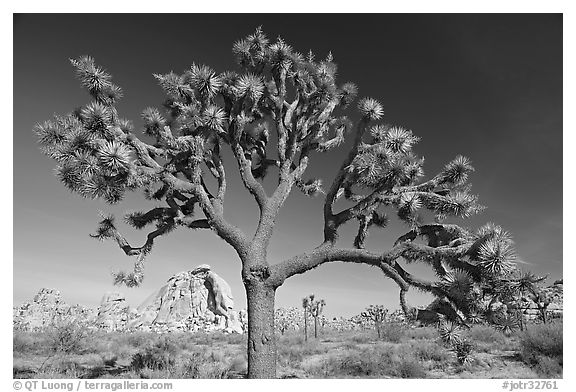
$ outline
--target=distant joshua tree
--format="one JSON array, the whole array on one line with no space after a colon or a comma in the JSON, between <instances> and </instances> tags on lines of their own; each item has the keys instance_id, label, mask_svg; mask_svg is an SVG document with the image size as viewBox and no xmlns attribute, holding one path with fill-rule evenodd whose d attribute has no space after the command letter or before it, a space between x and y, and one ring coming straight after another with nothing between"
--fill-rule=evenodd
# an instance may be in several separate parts
<instances>
[{"instance_id":1,"label":"distant joshua tree","mask_svg":"<svg viewBox=\"0 0 576 392\"><path fill-rule=\"evenodd\" d=\"M208 66L194 64L182 73L154 74L167 97L161 110L149 107L142 112L144 137L137 137L133 123L121 117L116 107L123 90L112 82L112 77L88 55L71 61L81 84L93 100L73 112L38 125L35 129L44 152L57 162L56 175L68 189L86 198L100 198L111 204L119 203L127 192L138 191L157 205L152 210L127 213L124 221L138 230L153 226L140 247L129 244L113 215L103 215L94 237L101 240L114 240L126 255L135 257L133 271L115 273L115 283L136 286L143 281L145 260L158 239L176 229L212 230L235 250L241 263L241 276L246 289L248 309L248 376L252 378L276 378L276 347L274 324L275 291L289 278L332 261L371 265L398 284L402 309L410 313L405 297L410 286L433 294L466 319L469 306L456 281L440 284L411 275L405 262L421 262L430 266L440 278L460 269L468 274L465 289L482 286L488 278L507 274L513 267L514 253L511 238L498 226L488 225L475 232L444 221L448 218L467 218L482 210L467 181L474 169L469 159L458 155L437 173L424 180L423 159L412 149L419 140L410 130L383 122L384 108L375 98L362 98L351 111L359 89L352 83L337 84L337 66L331 53L319 61L311 51L306 56L296 51L281 38L272 41L260 29L232 46L240 70L217 73ZM267 252L280 209L294 188L309 196L324 195L322 240L318 246L271 265ZM248 234L225 219L224 206L229 171L237 170L245 188L258 204L259 218L255 233ZM305 178L309 162L318 155L345 144L348 150L340 164L330 165L337 169L324 191L320 178ZM385 228L389 220L385 210L407 225L407 232L396 239L390 249L365 250L368 232L375 227ZM357 224L357 233L349 246L339 242L339 230L346 224ZM274 189L266 191L263 180L268 175L276 176ZM224 165L225 149L233 156L234 165Z\"/></svg>"},{"instance_id":2,"label":"distant joshua tree","mask_svg":"<svg viewBox=\"0 0 576 392\"><path fill-rule=\"evenodd\" d=\"M529 271L522 272L518 278L514 280L513 284L515 293L519 296L525 296L534 303L536 304L540 318L543 323L547 323L547 313L548 307L551 303L551 299L544 290L543 291L539 284L544 281L547 277L539 277ZM521 320L523 325L523 317Z\"/></svg>"},{"instance_id":3,"label":"distant joshua tree","mask_svg":"<svg viewBox=\"0 0 576 392\"><path fill-rule=\"evenodd\" d=\"M318 331L319 319L322 313L323 309L326 304L325 300L321 299L322 300L314 300L313 295L310 307L310 313L314 320L314 337L317 338L318 336Z\"/></svg>"},{"instance_id":4,"label":"distant joshua tree","mask_svg":"<svg viewBox=\"0 0 576 392\"><path fill-rule=\"evenodd\" d=\"M362 317L368 320L372 323L374 323L377 333L379 339L381 336L381 330L383 322L385 322L388 311L383 305L370 305L365 311L361 313Z\"/></svg>"},{"instance_id":5,"label":"distant joshua tree","mask_svg":"<svg viewBox=\"0 0 576 392\"><path fill-rule=\"evenodd\" d=\"M308 339L308 321L310 305L310 297L313 297L313 294L302 299L302 306L304 310L304 315L303 313L304 321L304 326L305 340L307 343Z\"/></svg>"}]
</instances>

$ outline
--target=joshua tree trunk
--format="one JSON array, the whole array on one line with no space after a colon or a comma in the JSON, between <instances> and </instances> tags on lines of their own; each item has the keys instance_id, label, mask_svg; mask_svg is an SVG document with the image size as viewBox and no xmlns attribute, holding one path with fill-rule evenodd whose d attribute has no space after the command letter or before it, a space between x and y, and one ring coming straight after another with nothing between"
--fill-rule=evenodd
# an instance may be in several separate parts
<instances>
[{"instance_id":1,"label":"joshua tree trunk","mask_svg":"<svg viewBox=\"0 0 576 392\"><path fill-rule=\"evenodd\" d=\"M318 336L317 333L318 320L316 316L314 319L314 337L317 339Z\"/></svg>"},{"instance_id":2,"label":"joshua tree trunk","mask_svg":"<svg viewBox=\"0 0 576 392\"><path fill-rule=\"evenodd\" d=\"M545 325L547 322L547 307L543 307L539 306L539 309L542 321Z\"/></svg>"},{"instance_id":3,"label":"joshua tree trunk","mask_svg":"<svg viewBox=\"0 0 576 392\"><path fill-rule=\"evenodd\" d=\"M304 313L304 324L305 338L306 343L308 339L307 334L307 312L305 308Z\"/></svg>"},{"instance_id":4,"label":"joshua tree trunk","mask_svg":"<svg viewBox=\"0 0 576 392\"><path fill-rule=\"evenodd\" d=\"M377 322L376 323L376 327L377 335L380 340L381 337L381 323Z\"/></svg>"},{"instance_id":5,"label":"joshua tree trunk","mask_svg":"<svg viewBox=\"0 0 576 392\"><path fill-rule=\"evenodd\" d=\"M252 282L245 285L247 293L248 311L248 378L276 378L276 341L274 331L274 311L275 289L267 286L261 282L257 283Z\"/></svg>"}]
</instances>

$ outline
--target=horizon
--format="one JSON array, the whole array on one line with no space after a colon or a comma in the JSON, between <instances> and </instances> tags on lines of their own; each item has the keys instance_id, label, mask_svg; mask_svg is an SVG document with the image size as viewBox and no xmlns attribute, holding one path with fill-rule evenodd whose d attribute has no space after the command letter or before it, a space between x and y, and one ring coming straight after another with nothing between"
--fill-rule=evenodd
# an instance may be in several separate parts
<instances>
[{"instance_id":1,"label":"horizon","mask_svg":"<svg viewBox=\"0 0 576 392\"><path fill-rule=\"evenodd\" d=\"M146 264L144 285L135 289L113 286L110 271L125 268L131 261L113 243L99 243L87 236L97 227L99 209L116 213L153 206L136 193L112 208L101 201L85 200L67 191L53 174L54 163L40 153L32 129L35 124L89 102L89 96L81 90L67 59L89 53L126 92L118 107L122 115L140 125L139 113L148 106L160 107L163 95L151 73L180 72L194 62L211 66L218 72L235 68L231 51L232 44L261 25L271 39L280 35L297 50L306 53L310 47L321 59L331 50L339 67L339 83L356 82L361 97L370 96L383 102L386 121L412 129L421 140L414 150L426 158L425 173L432 176L459 153L470 158L477 171L472 175L473 189L488 210L466 221L455 220L466 227L477 228L492 220L513 234L521 267L548 276L546 285L563 278L562 223L562 15L331 15L323 19L313 15L200 15L106 15L108 29L99 32L101 18L95 15L14 15L14 247L13 304L30 301L42 287L57 289L67 303L94 307L106 292L121 292L134 308L176 273L193 269L197 264L207 264L231 285L236 309L246 309L239 263L233 250L211 232L176 231L158 241ZM326 300L326 315L355 315L371 304L382 304L391 309L399 309L397 285L365 266L330 263L287 281L277 292L276 307L298 307L303 296L313 293ZM321 235L321 197L309 199L294 190L281 211L269 251L271 263L317 245ZM251 234L255 223L256 206L237 178L231 178L225 217ZM320 174L329 185L349 143L331 153L312 156L309 175ZM405 228L395 222L389 228L372 232L366 247L385 250ZM407 297L411 305L425 305L433 298L410 289ZM208 43L203 34L216 21L229 27L212 32ZM142 242L143 232L124 230L129 241ZM341 240L352 243L354 228L343 227ZM425 265L410 265L414 273L433 277ZM351 29L339 29L344 22Z\"/></svg>"}]
</instances>

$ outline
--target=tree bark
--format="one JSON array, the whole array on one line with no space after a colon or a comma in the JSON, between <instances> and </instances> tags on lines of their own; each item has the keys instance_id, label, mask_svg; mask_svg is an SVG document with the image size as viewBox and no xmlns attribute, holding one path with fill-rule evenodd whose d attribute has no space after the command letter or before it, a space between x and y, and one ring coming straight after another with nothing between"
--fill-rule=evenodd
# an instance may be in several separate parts
<instances>
[{"instance_id":1,"label":"tree bark","mask_svg":"<svg viewBox=\"0 0 576 392\"><path fill-rule=\"evenodd\" d=\"M318 336L317 333L317 326L318 324L317 319L318 321L317 317L314 317L314 336L316 340Z\"/></svg>"},{"instance_id":2,"label":"tree bark","mask_svg":"<svg viewBox=\"0 0 576 392\"><path fill-rule=\"evenodd\" d=\"M304 313L304 326L305 338L306 343L308 339L307 332L307 312L305 308Z\"/></svg>"},{"instance_id":3,"label":"tree bark","mask_svg":"<svg viewBox=\"0 0 576 392\"><path fill-rule=\"evenodd\" d=\"M274 311L275 289L268 286L261 282L252 282L246 286L248 305L248 378L263 379L271 379L276 378L276 342L274 330Z\"/></svg>"}]
</instances>

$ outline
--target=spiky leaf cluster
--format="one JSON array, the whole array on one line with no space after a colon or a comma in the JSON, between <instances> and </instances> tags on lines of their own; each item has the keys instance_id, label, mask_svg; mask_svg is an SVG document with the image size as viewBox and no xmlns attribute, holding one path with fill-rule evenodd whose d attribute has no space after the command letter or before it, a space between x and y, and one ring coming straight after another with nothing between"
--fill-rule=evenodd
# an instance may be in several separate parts
<instances>
[{"instance_id":1,"label":"spiky leaf cluster","mask_svg":"<svg viewBox=\"0 0 576 392\"><path fill-rule=\"evenodd\" d=\"M461 365L465 365L471 363L472 359L471 355L474 349L474 344L464 338L463 340L456 342L452 346L451 350L456 356L457 361Z\"/></svg>"},{"instance_id":2,"label":"spiky leaf cluster","mask_svg":"<svg viewBox=\"0 0 576 392\"><path fill-rule=\"evenodd\" d=\"M395 127L378 126L371 129L373 137L373 142L360 144L358 153L348 168L348 175L347 182L356 185L373 189L391 189L395 186L414 184L423 173L421 167L424 161L413 154L412 148L418 139L412 135L410 131Z\"/></svg>"},{"instance_id":3,"label":"spiky leaf cluster","mask_svg":"<svg viewBox=\"0 0 576 392\"><path fill-rule=\"evenodd\" d=\"M81 84L98 103L108 106L114 105L123 95L122 89L111 81L112 77L103 69L95 64L94 59L89 56L82 56L77 59L70 59L70 61L76 69L76 74Z\"/></svg>"},{"instance_id":4,"label":"spiky leaf cluster","mask_svg":"<svg viewBox=\"0 0 576 392\"><path fill-rule=\"evenodd\" d=\"M462 341L462 335L463 329L461 325L455 322L448 320L441 320L438 328L441 340L445 343L452 345Z\"/></svg>"},{"instance_id":5,"label":"spiky leaf cluster","mask_svg":"<svg viewBox=\"0 0 576 392\"><path fill-rule=\"evenodd\" d=\"M479 229L476 234L477 239L471 250L471 256L488 274L507 274L513 272L515 266L514 262L516 258L516 254L511 235L499 226L492 223L488 223Z\"/></svg>"}]
</instances>

